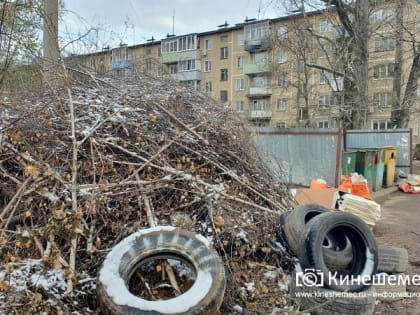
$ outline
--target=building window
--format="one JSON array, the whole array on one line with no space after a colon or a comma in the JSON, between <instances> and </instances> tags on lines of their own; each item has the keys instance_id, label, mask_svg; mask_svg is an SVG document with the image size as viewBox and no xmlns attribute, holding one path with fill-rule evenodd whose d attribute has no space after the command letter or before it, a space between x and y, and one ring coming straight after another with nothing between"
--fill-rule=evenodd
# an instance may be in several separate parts
<instances>
[{"instance_id":1,"label":"building window","mask_svg":"<svg viewBox=\"0 0 420 315\"><path fill-rule=\"evenodd\" d=\"M227 59L228 57L228 47L221 47L220 50L220 59Z\"/></svg>"},{"instance_id":2,"label":"building window","mask_svg":"<svg viewBox=\"0 0 420 315\"><path fill-rule=\"evenodd\" d=\"M298 69L297 69L299 73L301 73L305 72L305 60L298 60Z\"/></svg>"},{"instance_id":3,"label":"building window","mask_svg":"<svg viewBox=\"0 0 420 315\"><path fill-rule=\"evenodd\" d=\"M287 51L283 50L280 50L279 52L278 59L278 63L286 63L288 59L288 56Z\"/></svg>"},{"instance_id":4,"label":"building window","mask_svg":"<svg viewBox=\"0 0 420 315\"><path fill-rule=\"evenodd\" d=\"M145 60L145 69L147 70L151 70L152 68L152 60L153 59L149 58Z\"/></svg>"},{"instance_id":5,"label":"building window","mask_svg":"<svg viewBox=\"0 0 420 315\"><path fill-rule=\"evenodd\" d=\"M320 72L320 79L319 83L322 84L328 84L329 82L330 73L326 71L325 72L324 70Z\"/></svg>"},{"instance_id":6,"label":"building window","mask_svg":"<svg viewBox=\"0 0 420 315\"><path fill-rule=\"evenodd\" d=\"M151 55L151 49L150 48L148 49L145 50L145 55Z\"/></svg>"},{"instance_id":7,"label":"building window","mask_svg":"<svg viewBox=\"0 0 420 315\"><path fill-rule=\"evenodd\" d=\"M376 23L380 23L385 21L389 21L393 19L395 15L393 10L388 8L383 8L385 9L379 9L373 12L371 16L371 18L372 22Z\"/></svg>"},{"instance_id":8,"label":"building window","mask_svg":"<svg viewBox=\"0 0 420 315\"><path fill-rule=\"evenodd\" d=\"M160 57L161 57L162 53L162 50L160 46L157 50L157 56Z\"/></svg>"},{"instance_id":9,"label":"building window","mask_svg":"<svg viewBox=\"0 0 420 315\"><path fill-rule=\"evenodd\" d=\"M205 49L208 50L212 50L213 46L213 44L212 39L206 39L205 42Z\"/></svg>"},{"instance_id":10,"label":"building window","mask_svg":"<svg viewBox=\"0 0 420 315\"><path fill-rule=\"evenodd\" d=\"M211 81L207 81L206 83L205 81L205 89L206 93L209 93L213 91L212 87L212 83Z\"/></svg>"},{"instance_id":11,"label":"building window","mask_svg":"<svg viewBox=\"0 0 420 315\"><path fill-rule=\"evenodd\" d=\"M169 73L171 74L175 74L179 71L177 70L178 68L177 64L170 64L169 67Z\"/></svg>"},{"instance_id":12,"label":"building window","mask_svg":"<svg viewBox=\"0 0 420 315\"><path fill-rule=\"evenodd\" d=\"M238 56L236 62L237 60L236 64L237 68L243 68L244 61L244 57L242 56Z\"/></svg>"},{"instance_id":13,"label":"building window","mask_svg":"<svg viewBox=\"0 0 420 315\"><path fill-rule=\"evenodd\" d=\"M223 81L227 81L228 79L228 69L221 69L220 72L220 80Z\"/></svg>"},{"instance_id":14,"label":"building window","mask_svg":"<svg viewBox=\"0 0 420 315\"><path fill-rule=\"evenodd\" d=\"M238 34L237 41L237 45L239 46L243 46L244 44L244 34Z\"/></svg>"},{"instance_id":15,"label":"building window","mask_svg":"<svg viewBox=\"0 0 420 315\"><path fill-rule=\"evenodd\" d=\"M277 111L286 111L288 102L289 101L285 98L279 98L281 99L277 99L276 110Z\"/></svg>"},{"instance_id":16,"label":"building window","mask_svg":"<svg viewBox=\"0 0 420 315\"><path fill-rule=\"evenodd\" d=\"M329 95L323 95L319 97L319 103L318 101L319 106L323 107L324 106L328 106L333 105L333 98Z\"/></svg>"},{"instance_id":17,"label":"building window","mask_svg":"<svg viewBox=\"0 0 420 315\"><path fill-rule=\"evenodd\" d=\"M392 93L390 92L383 92L379 93L375 93L374 97L374 101L377 106L380 107L387 107L392 105Z\"/></svg>"},{"instance_id":18,"label":"building window","mask_svg":"<svg viewBox=\"0 0 420 315\"><path fill-rule=\"evenodd\" d=\"M212 70L212 61L210 61L206 60L204 66L205 69L203 70L206 72L211 72Z\"/></svg>"},{"instance_id":19,"label":"building window","mask_svg":"<svg viewBox=\"0 0 420 315\"><path fill-rule=\"evenodd\" d=\"M223 35L221 36L220 37L220 42L228 42L228 35Z\"/></svg>"},{"instance_id":20,"label":"building window","mask_svg":"<svg viewBox=\"0 0 420 315\"><path fill-rule=\"evenodd\" d=\"M329 58L327 57L331 56L331 46L329 45L322 45L320 48L319 54L319 58Z\"/></svg>"},{"instance_id":21,"label":"building window","mask_svg":"<svg viewBox=\"0 0 420 315\"><path fill-rule=\"evenodd\" d=\"M178 71L181 72L187 71L196 70L195 61L195 60L191 59L193 60L183 60L179 61L178 66Z\"/></svg>"},{"instance_id":22,"label":"building window","mask_svg":"<svg viewBox=\"0 0 420 315\"><path fill-rule=\"evenodd\" d=\"M326 20L321 20L320 22L320 26L319 28L321 33L327 32L330 31L331 27L331 25L330 21Z\"/></svg>"},{"instance_id":23,"label":"building window","mask_svg":"<svg viewBox=\"0 0 420 315\"><path fill-rule=\"evenodd\" d=\"M267 78L265 77L260 76L256 76L252 78L252 86L255 87L266 87L267 85Z\"/></svg>"},{"instance_id":24,"label":"building window","mask_svg":"<svg viewBox=\"0 0 420 315\"><path fill-rule=\"evenodd\" d=\"M391 127L392 125L390 121L388 120L373 120L372 123L372 129L377 130L385 130Z\"/></svg>"},{"instance_id":25,"label":"building window","mask_svg":"<svg viewBox=\"0 0 420 315\"><path fill-rule=\"evenodd\" d=\"M220 91L220 100L223 102L227 102L228 98L228 91L224 90Z\"/></svg>"},{"instance_id":26,"label":"building window","mask_svg":"<svg viewBox=\"0 0 420 315\"><path fill-rule=\"evenodd\" d=\"M297 87L298 92L298 96L302 96L302 97L306 95L306 87L304 83L300 82Z\"/></svg>"},{"instance_id":27,"label":"building window","mask_svg":"<svg viewBox=\"0 0 420 315\"><path fill-rule=\"evenodd\" d=\"M287 26L280 26L277 32L278 37L282 39L283 39L287 38L288 34L288 30Z\"/></svg>"},{"instance_id":28,"label":"building window","mask_svg":"<svg viewBox=\"0 0 420 315\"><path fill-rule=\"evenodd\" d=\"M288 85L288 76L286 72L282 72L284 73L280 73L277 79L277 85L280 87L287 87Z\"/></svg>"},{"instance_id":29,"label":"building window","mask_svg":"<svg viewBox=\"0 0 420 315\"><path fill-rule=\"evenodd\" d=\"M253 61L253 63L266 63L268 59L268 54L266 52L262 52L260 53L255 53L252 55Z\"/></svg>"},{"instance_id":30,"label":"building window","mask_svg":"<svg viewBox=\"0 0 420 315\"><path fill-rule=\"evenodd\" d=\"M374 48L375 52L386 51L394 50L395 48L395 39L392 37L376 37L374 43Z\"/></svg>"},{"instance_id":31,"label":"building window","mask_svg":"<svg viewBox=\"0 0 420 315\"><path fill-rule=\"evenodd\" d=\"M318 128L329 128L329 121L325 120L326 121L319 121L318 124Z\"/></svg>"},{"instance_id":32,"label":"building window","mask_svg":"<svg viewBox=\"0 0 420 315\"><path fill-rule=\"evenodd\" d=\"M392 78L394 75L394 63L390 63L388 64L383 64L374 66L373 71L373 78L376 79Z\"/></svg>"},{"instance_id":33,"label":"building window","mask_svg":"<svg viewBox=\"0 0 420 315\"><path fill-rule=\"evenodd\" d=\"M236 89L237 91L244 90L245 88L245 79L243 78L239 78L241 79L236 79Z\"/></svg>"},{"instance_id":34,"label":"building window","mask_svg":"<svg viewBox=\"0 0 420 315\"><path fill-rule=\"evenodd\" d=\"M236 110L239 112L243 112L244 110L244 101L242 100L238 100L240 101L236 101Z\"/></svg>"},{"instance_id":35,"label":"building window","mask_svg":"<svg viewBox=\"0 0 420 315\"><path fill-rule=\"evenodd\" d=\"M276 125L276 127L282 129L286 128L286 122L277 122Z\"/></svg>"},{"instance_id":36,"label":"building window","mask_svg":"<svg viewBox=\"0 0 420 315\"><path fill-rule=\"evenodd\" d=\"M257 99L253 101L253 110L257 110L255 111L262 110L268 110L269 108L269 107L268 103L266 99Z\"/></svg>"}]
</instances>

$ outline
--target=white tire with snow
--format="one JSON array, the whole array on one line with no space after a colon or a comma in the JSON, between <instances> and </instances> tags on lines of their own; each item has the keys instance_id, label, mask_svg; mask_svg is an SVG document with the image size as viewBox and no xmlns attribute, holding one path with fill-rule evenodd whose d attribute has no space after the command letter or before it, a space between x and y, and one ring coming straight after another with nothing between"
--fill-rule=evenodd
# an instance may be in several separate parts
<instances>
[{"instance_id":1,"label":"white tire with snow","mask_svg":"<svg viewBox=\"0 0 420 315\"><path fill-rule=\"evenodd\" d=\"M105 314L151 314L155 315L162 314L217 314L223 299L226 283L223 263L215 250L211 248L210 244L204 237L169 226L162 226L139 231L129 236L116 245L106 257L98 276L97 293L100 306ZM195 280L191 287L181 294L175 297L167 299L145 299L130 292L129 282L140 265L154 259L176 259L183 262L191 268L195 275Z\"/></svg>"}]
</instances>

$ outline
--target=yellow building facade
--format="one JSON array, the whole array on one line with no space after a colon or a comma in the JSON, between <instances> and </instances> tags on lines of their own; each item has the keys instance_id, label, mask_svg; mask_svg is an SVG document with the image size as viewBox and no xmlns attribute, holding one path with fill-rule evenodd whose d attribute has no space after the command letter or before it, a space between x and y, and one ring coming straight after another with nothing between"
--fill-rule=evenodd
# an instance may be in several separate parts
<instances>
[{"instance_id":1,"label":"yellow building facade","mask_svg":"<svg viewBox=\"0 0 420 315\"><path fill-rule=\"evenodd\" d=\"M180 83L207 94L211 97L232 107L252 125L283 128L300 127L338 128L344 126L351 113L352 107L343 95L343 74L352 67L347 58L348 35L340 23L334 10L326 10L309 13L304 12L290 16L264 20L250 20L231 26L225 24L214 30L177 36L169 36L161 40L132 46L122 45L118 47L87 55L73 56L68 59L99 73L116 73L121 74L134 71L145 72L150 75L167 76ZM396 48L401 49L401 88L404 93L413 58L413 41L408 40L409 36L405 36L401 46L396 45L396 32L398 28L396 16L396 1L381 0L370 12L368 107L361 113L365 129L386 129L390 127L391 107L394 90L394 65L398 56ZM420 27L416 19L419 3L409 0L403 16L405 30L415 40ZM409 127L413 129L414 143L419 142L420 108L417 103L410 111Z\"/></svg>"}]
</instances>

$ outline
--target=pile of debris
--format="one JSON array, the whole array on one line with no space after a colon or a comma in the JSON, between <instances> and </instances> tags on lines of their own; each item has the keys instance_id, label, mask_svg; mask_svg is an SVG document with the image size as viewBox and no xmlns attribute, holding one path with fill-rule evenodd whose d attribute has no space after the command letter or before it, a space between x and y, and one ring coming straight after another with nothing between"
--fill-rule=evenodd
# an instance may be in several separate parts
<instances>
[{"instance_id":1,"label":"pile of debris","mask_svg":"<svg viewBox=\"0 0 420 315\"><path fill-rule=\"evenodd\" d=\"M244 128L242 121L230 110L205 96L169 81L140 76L120 79L101 78L81 75L73 78L71 87L60 89L47 89L38 93L20 93L1 98L0 104L0 261L0 313L44 312L86 314L93 313L97 308L95 287L98 270L107 252L124 237L138 230L156 224L177 226L205 236L223 258L228 279L227 289L222 309L223 313L258 310L267 314L287 303L280 296L285 287L281 266L293 266L287 258L281 261L269 246L277 215L294 206L286 184L281 182L264 166Z\"/></svg>"}]
</instances>

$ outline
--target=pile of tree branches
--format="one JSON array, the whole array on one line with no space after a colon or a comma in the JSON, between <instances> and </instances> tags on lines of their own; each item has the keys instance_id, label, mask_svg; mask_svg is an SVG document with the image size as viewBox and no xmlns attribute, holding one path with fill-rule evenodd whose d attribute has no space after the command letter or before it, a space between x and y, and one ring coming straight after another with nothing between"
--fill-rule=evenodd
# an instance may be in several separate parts
<instances>
[{"instance_id":1,"label":"pile of tree branches","mask_svg":"<svg viewBox=\"0 0 420 315\"><path fill-rule=\"evenodd\" d=\"M49 307L66 312L75 311L88 312L96 309L94 284L98 269L107 251L123 238L139 229L155 224L169 224L202 234L212 240L214 246L224 258L229 280L225 308L229 309L235 303L247 304L239 289L245 280L250 281L262 273L251 269L245 260L260 262L252 266L264 271L267 265L279 267L281 263L268 245L274 238L273 228L278 214L289 208L292 202L287 189L287 185L265 167L241 121L231 110L215 102L206 96L169 81L140 76L121 79L99 78L74 72L72 80L66 75L66 88L47 88L37 93L22 92L15 95L1 96L0 109L0 266L0 304L7 305L9 312L20 309L30 300L32 311L45 310ZM66 276L66 292L45 290L39 286L27 284L25 294L18 294L10 280L10 274L28 258L39 259L46 269L62 269Z\"/></svg>"}]
</instances>

